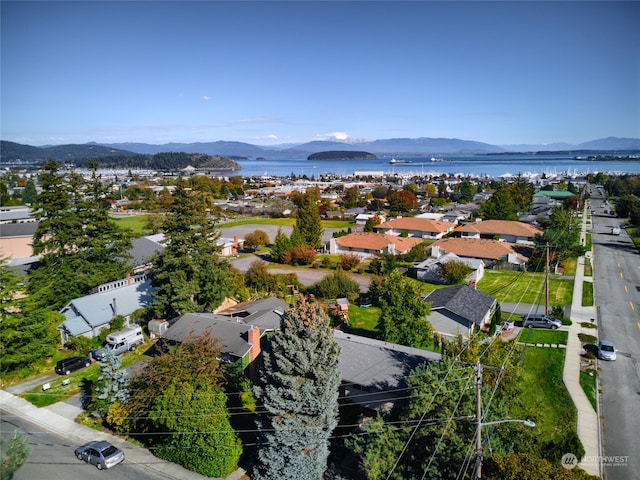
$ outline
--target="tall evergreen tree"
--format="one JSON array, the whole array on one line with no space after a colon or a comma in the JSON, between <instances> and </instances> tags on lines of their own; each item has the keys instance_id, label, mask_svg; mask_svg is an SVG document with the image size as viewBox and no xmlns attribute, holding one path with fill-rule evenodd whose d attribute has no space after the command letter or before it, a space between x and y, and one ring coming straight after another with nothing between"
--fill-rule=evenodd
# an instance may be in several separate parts
<instances>
[{"instance_id":1,"label":"tall evergreen tree","mask_svg":"<svg viewBox=\"0 0 640 480\"><path fill-rule=\"evenodd\" d=\"M270 257L275 261L281 263L283 262L283 256L287 251L291 249L291 242L289 238L279 227L271 249Z\"/></svg>"},{"instance_id":2,"label":"tall evergreen tree","mask_svg":"<svg viewBox=\"0 0 640 480\"><path fill-rule=\"evenodd\" d=\"M509 220L518 221L518 206L514 201L508 188L503 185L498 188L493 195L482 204L479 209L479 215L482 219L487 220L491 219L498 220Z\"/></svg>"},{"instance_id":3,"label":"tall evergreen tree","mask_svg":"<svg viewBox=\"0 0 640 480\"><path fill-rule=\"evenodd\" d=\"M180 179L172 196L173 200L169 214L165 218L162 226L167 246L159 256L151 279L155 288L153 309L156 317L169 318L188 312L198 312L215 309L221 304L225 296L230 296L239 293L239 282L237 273L226 259L220 258L217 243L219 236L214 220L208 213L205 204L196 193L187 189L184 181Z\"/></svg>"},{"instance_id":4,"label":"tall evergreen tree","mask_svg":"<svg viewBox=\"0 0 640 480\"><path fill-rule=\"evenodd\" d=\"M301 199L301 202L297 212L296 223L290 238L293 247L304 245L313 248L320 248L322 245L322 238L323 232L318 204L318 193L313 190L307 190Z\"/></svg>"},{"instance_id":5,"label":"tall evergreen tree","mask_svg":"<svg viewBox=\"0 0 640 480\"><path fill-rule=\"evenodd\" d=\"M0 260L0 373L5 373L27 365L37 360L54 354L56 343L59 339L59 333L54 329L64 318L60 313L50 310L47 304L42 308L38 307L35 296L23 297L18 295L22 289L21 283L24 278L16 275L4 260Z\"/></svg>"},{"instance_id":6,"label":"tall evergreen tree","mask_svg":"<svg viewBox=\"0 0 640 480\"><path fill-rule=\"evenodd\" d=\"M31 205L36 201L37 195L36 187L34 181L30 179L25 184L22 196L22 203L26 205Z\"/></svg>"},{"instance_id":7,"label":"tall evergreen tree","mask_svg":"<svg viewBox=\"0 0 640 480\"><path fill-rule=\"evenodd\" d=\"M131 247L130 234L116 225L108 214L108 207L105 202L106 189L94 172L91 180L85 181L78 173L72 173L67 179L60 174L58 164L50 159L45 166L40 183L42 190L33 206L38 224L33 239L33 250L35 255L41 255L41 265L29 277L29 291L33 293L40 290L51 292L47 296L51 307L58 308L74 297L86 294L97 285L124 277L128 269L129 251Z\"/></svg>"},{"instance_id":8,"label":"tall evergreen tree","mask_svg":"<svg viewBox=\"0 0 640 480\"><path fill-rule=\"evenodd\" d=\"M287 310L282 321L281 329L274 334L270 347L264 351L264 363L260 372L260 384L255 387L255 393L265 412L259 419L259 436L257 462L252 478L259 480L273 479L286 480L320 480L327 466L328 450L328 439L337 424L338 416L338 390L340 379L338 368L339 347L333 338L328 317L318 304L302 300Z\"/></svg>"}]
</instances>

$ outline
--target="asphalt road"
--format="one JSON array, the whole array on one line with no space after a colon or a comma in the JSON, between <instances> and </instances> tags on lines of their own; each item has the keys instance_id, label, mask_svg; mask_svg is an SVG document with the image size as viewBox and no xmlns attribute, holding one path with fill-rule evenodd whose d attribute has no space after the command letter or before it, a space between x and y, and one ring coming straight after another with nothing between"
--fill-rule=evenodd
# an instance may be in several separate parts
<instances>
[{"instance_id":1,"label":"asphalt road","mask_svg":"<svg viewBox=\"0 0 640 480\"><path fill-rule=\"evenodd\" d=\"M611 362L599 361L602 392L600 413L603 418L603 452L605 456L626 456L625 461L604 462L606 478L621 480L640 479L640 370L640 255L623 228L619 236L611 235L611 227L620 225L620 220L603 212L611 209L593 187L592 190L593 221L594 271L594 297L598 312L599 338L613 341L618 349L617 361Z\"/></svg>"},{"instance_id":2,"label":"asphalt road","mask_svg":"<svg viewBox=\"0 0 640 480\"><path fill-rule=\"evenodd\" d=\"M0 409L0 436L9 439L16 429L26 435L31 452L26 462L13 476L13 480L50 480L54 478L69 480L80 480L103 479L107 477L111 480L156 480L169 478L159 473L146 470L144 465L127 463L127 460L111 469L101 472L96 468L76 459L74 452L76 445L63 436L54 434L35 425L24 419L13 416Z\"/></svg>"}]
</instances>

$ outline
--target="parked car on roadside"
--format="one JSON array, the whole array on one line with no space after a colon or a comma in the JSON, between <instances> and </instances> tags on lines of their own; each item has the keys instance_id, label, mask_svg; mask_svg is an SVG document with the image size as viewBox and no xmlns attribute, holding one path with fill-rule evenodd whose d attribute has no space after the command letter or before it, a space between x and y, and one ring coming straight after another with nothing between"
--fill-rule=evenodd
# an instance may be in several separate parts
<instances>
[{"instance_id":1,"label":"parked car on roadside","mask_svg":"<svg viewBox=\"0 0 640 480\"><path fill-rule=\"evenodd\" d=\"M559 320L549 316L542 314L527 314L523 316L523 327L530 328L546 328L555 330L562 326L562 322Z\"/></svg>"},{"instance_id":2,"label":"parked car on roadside","mask_svg":"<svg viewBox=\"0 0 640 480\"><path fill-rule=\"evenodd\" d=\"M605 340L600 340L597 345L598 351L597 353L599 358L603 360L613 361L616 360L616 353L617 351L613 342Z\"/></svg>"},{"instance_id":3,"label":"parked car on roadside","mask_svg":"<svg viewBox=\"0 0 640 480\"><path fill-rule=\"evenodd\" d=\"M75 454L78 459L82 460L91 465L95 465L98 470L107 469L112 467L122 462L125 458L124 452L108 442L104 441L92 441L75 449Z\"/></svg>"},{"instance_id":4,"label":"parked car on roadside","mask_svg":"<svg viewBox=\"0 0 640 480\"><path fill-rule=\"evenodd\" d=\"M60 375L67 375L74 371L91 365L91 361L88 357L76 356L71 357L58 361L55 367L55 372Z\"/></svg>"}]
</instances>

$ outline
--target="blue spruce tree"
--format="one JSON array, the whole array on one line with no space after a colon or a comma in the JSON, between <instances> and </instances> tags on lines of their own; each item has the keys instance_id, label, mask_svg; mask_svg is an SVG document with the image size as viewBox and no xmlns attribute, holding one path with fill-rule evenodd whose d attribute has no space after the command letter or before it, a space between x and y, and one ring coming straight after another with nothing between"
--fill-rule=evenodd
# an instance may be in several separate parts
<instances>
[{"instance_id":1,"label":"blue spruce tree","mask_svg":"<svg viewBox=\"0 0 640 480\"><path fill-rule=\"evenodd\" d=\"M264 350L264 361L261 367L259 384L254 390L264 412L258 422L259 436L256 466L252 478L256 480L321 480L327 467L329 438L338 421L338 392L340 377L338 369L339 355L339 346L334 340L328 317L317 303L302 300L287 310L282 321L281 329L274 334L270 346Z\"/></svg>"}]
</instances>

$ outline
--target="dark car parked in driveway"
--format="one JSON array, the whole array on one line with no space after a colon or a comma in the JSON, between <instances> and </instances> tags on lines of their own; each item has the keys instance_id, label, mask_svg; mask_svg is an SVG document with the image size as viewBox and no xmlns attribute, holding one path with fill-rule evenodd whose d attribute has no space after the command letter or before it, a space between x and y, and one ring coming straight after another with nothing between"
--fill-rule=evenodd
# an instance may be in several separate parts
<instances>
[{"instance_id":1,"label":"dark car parked in driveway","mask_svg":"<svg viewBox=\"0 0 640 480\"><path fill-rule=\"evenodd\" d=\"M92 441L75 449L75 454L78 459L87 462L88 464L95 465L98 470L107 469L112 467L123 461L125 457L122 451L110 443L105 441Z\"/></svg>"},{"instance_id":2,"label":"dark car parked in driveway","mask_svg":"<svg viewBox=\"0 0 640 480\"><path fill-rule=\"evenodd\" d=\"M58 361L55 367L55 372L60 375L67 375L74 371L91 365L91 361L88 357L74 356Z\"/></svg>"},{"instance_id":3,"label":"dark car parked in driveway","mask_svg":"<svg viewBox=\"0 0 640 480\"><path fill-rule=\"evenodd\" d=\"M530 328L546 328L555 330L562 326L562 322L559 320L549 316L542 314L527 314L523 316L523 327Z\"/></svg>"}]
</instances>

